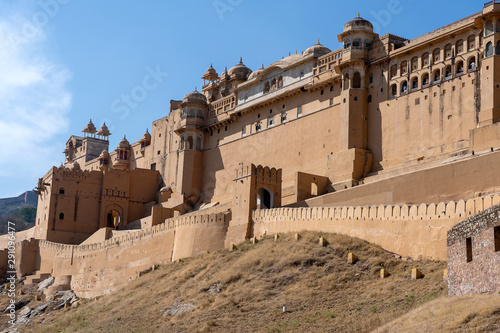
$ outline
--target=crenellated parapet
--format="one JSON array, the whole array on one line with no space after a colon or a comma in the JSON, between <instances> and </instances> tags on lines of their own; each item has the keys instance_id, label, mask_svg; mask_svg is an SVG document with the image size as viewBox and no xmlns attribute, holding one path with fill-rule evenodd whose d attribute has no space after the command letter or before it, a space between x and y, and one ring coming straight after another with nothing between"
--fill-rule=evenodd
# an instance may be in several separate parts
<instances>
[{"instance_id":1,"label":"crenellated parapet","mask_svg":"<svg viewBox=\"0 0 500 333\"><path fill-rule=\"evenodd\" d=\"M303 230L310 230L339 233L361 238L380 245L388 250L407 256L446 260L446 233L451 227L470 216L496 205L500 204L500 193L475 199L416 205L393 205L334 207L309 207L265 209L257 209L252 212L253 227L255 236L285 232L297 232Z\"/></svg>"}]
</instances>

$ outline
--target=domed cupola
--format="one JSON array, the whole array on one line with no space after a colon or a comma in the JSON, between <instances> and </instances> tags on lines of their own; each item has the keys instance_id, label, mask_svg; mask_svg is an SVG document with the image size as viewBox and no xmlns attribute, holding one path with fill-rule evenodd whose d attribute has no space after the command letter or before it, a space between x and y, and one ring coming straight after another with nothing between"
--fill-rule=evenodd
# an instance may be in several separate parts
<instances>
[{"instance_id":1,"label":"domed cupola","mask_svg":"<svg viewBox=\"0 0 500 333\"><path fill-rule=\"evenodd\" d=\"M227 70L227 66L226 66L224 71L221 75L220 79L221 81L225 81L229 80L229 75Z\"/></svg>"},{"instance_id":2,"label":"domed cupola","mask_svg":"<svg viewBox=\"0 0 500 333\"><path fill-rule=\"evenodd\" d=\"M141 152L143 156L145 152L145 148L150 145L151 141L151 136L148 130L148 128L142 137L140 141L141 143Z\"/></svg>"},{"instance_id":3,"label":"domed cupola","mask_svg":"<svg viewBox=\"0 0 500 333\"><path fill-rule=\"evenodd\" d=\"M99 164L99 169L102 170L107 170L109 166L110 158L110 156L107 150L103 150L98 158Z\"/></svg>"},{"instance_id":4,"label":"domed cupola","mask_svg":"<svg viewBox=\"0 0 500 333\"><path fill-rule=\"evenodd\" d=\"M211 64L209 68L206 71L202 78L202 79L210 81L216 81L219 77L216 71Z\"/></svg>"},{"instance_id":5,"label":"domed cupola","mask_svg":"<svg viewBox=\"0 0 500 333\"><path fill-rule=\"evenodd\" d=\"M342 33L338 35L338 40L344 44L344 48L345 50L353 48L354 49L361 49L370 50L372 43L373 39L378 35L373 32L373 27L372 23L358 15L358 16L351 20L346 23Z\"/></svg>"},{"instance_id":6,"label":"domed cupola","mask_svg":"<svg viewBox=\"0 0 500 333\"><path fill-rule=\"evenodd\" d=\"M263 70L264 72L264 65L262 65L262 67L257 70L253 72L248 76L248 80L251 80L258 76Z\"/></svg>"},{"instance_id":7,"label":"domed cupola","mask_svg":"<svg viewBox=\"0 0 500 333\"><path fill-rule=\"evenodd\" d=\"M318 43L312 46L305 50L304 55L314 54L315 57L319 57L327 54L331 52L331 50L321 44L320 43L318 39Z\"/></svg>"},{"instance_id":8,"label":"domed cupola","mask_svg":"<svg viewBox=\"0 0 500 333\"><path fill-rule=\"evenodd\" d=\"M119 143L116 150L115 149L116 154L117 152L115 161L117 162L113 164L114 169L115 168L124 170L128 169L130 163L129 159L130 151L130 144L126 138L124 135L124 137Z\"/></svg>"},{"instance_id":9,"label":"domed cupola","mask_svg":"<svg viewBox=\"0 0 500 333\"><path fill-rule=\"evenodd\" d=\"M84 133L84 137L89 136L94 136L94 135L97 131L95 125L93 124L91 118L89 122L82 131Z\"/></svg>"},{"instance_id":10,"label":"domed cupola","mask_svg":"<svg viewBox=\"0 0 500 333\"><path fill-rule=\"evenodd\" d=\"M108 128L104 122L103 124L97 133L97 135L100 139L101 138L105 140L108 140L108 138L111 134Z\"/></svg>"},{"instance_id":11,"label":"domed cupola","mask_svg":"<svg viewBox=\"0 0 500 333\"><path fill-rule=\"evenodd\" d=\"M196 103L207 104L207 101L206 96L197 91L195 87L195 90L185 95L183 99L183 104L188 103Z\"/></svg>"},{"instance_id":12,"label":"domed cupola","mask_svg":"<svg viewBox=\"0 0 500 333\"><path fill-rule=\"evenodd\" d=\"M240 58L240 62L229 70L228 73L230 79L234 79L242 81L245 81L252 72L251 69L245 66L242 61L242 58Z\"/></svg>"},{"instance_id":13,"label":"domed cupola","mask_svg":"<svg viewBox=\"0 0 500 333\"><path fill-rule=\"evenodd\" d=\"M359 13L358 16L351 20L346 23L344 27L344 32L348 31L361 30L366 31L373 32L373 27L372 23L365 19L359 16Z\"/></svg>"}]
</instances>

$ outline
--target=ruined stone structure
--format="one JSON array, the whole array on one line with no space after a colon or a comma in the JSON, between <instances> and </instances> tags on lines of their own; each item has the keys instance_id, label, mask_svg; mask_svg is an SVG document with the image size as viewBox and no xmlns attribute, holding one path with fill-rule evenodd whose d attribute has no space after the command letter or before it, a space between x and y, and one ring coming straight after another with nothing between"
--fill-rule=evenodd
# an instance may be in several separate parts
<instances>
[{"instance_id":1,"label":"ruined stone structure","mask_svg":"<svg viewBox=\"0 0 500 333\"><path fill-rule=\"evenodd\" d=\"M449 291L450 296L474 293L494 293L500 291L500 205L496 205L454 226L448 233L447 241L448 249L448 269Z\"/></svg>"},{"instance_id":2,"label":"ruined stone structure","mask_svg":"<svg viewBox=\"0 0 500 333\"><path fill-rule=\"evenodd\" d=\"M171 101L168 115L153 122L140 140L130 144L125 137L112 152L109 148L109 131L104 123L98 131L91 120L83 130L83 137L72 136L66 144L64 165L50 170L38 183L39 205L35 229L18 235L18 273L22 275L53 274L81 295L96 296L116 288L152 265L230 246L250 237L273 233L309 229L343 233L373 241L392 251L417 258L446 259L446 233L453 225L499 202L500 174L493 168L500 160L500 76L496 75L500 65L500 4L490 2L480 12L411 40L389 34L381 36L373 32L372 24L359 16L348 22L337 36L342 47L333 51L319 43L254 71L245 66L242 61L219 74L211 65L204 74L203 89L186 94L182 100Z\"/></svg>"}]
</instances>

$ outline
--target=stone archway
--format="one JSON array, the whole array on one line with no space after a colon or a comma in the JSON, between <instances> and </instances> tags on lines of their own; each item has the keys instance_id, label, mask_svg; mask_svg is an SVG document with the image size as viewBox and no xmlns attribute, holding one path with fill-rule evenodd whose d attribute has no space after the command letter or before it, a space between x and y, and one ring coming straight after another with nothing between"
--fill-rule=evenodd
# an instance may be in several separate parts
<instances>
[{"instance_id":1,"label":"stone archway","mask_svg":"<svg viewBox=\"0 0 500 333\"><path fill-rule=\"evenodd\" d=\"M122 222L122 218L120 214L117 210L111 209L113 210L108 211L106 221L106 227L108 228L112 228L116 230L119 230Z\"/></svg>"},{"instance_id":2,"label":"stone archway","mask_svg":"<svg viewBox=\"0 0 500 333\"><path fill-rule=\"evenodd\" d=\"M257 209L269 209L274 208L274 197L273 193L265 188L260 188L257 193Z\"/></svg>"}]
</instances>

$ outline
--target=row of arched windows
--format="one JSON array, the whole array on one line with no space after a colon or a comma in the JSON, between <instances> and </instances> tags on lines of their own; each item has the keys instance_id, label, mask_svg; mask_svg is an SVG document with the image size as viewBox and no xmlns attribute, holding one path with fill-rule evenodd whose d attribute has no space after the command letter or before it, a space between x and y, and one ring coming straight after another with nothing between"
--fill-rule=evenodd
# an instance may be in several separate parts
<instances>
[{"instance_id":1,"label":"row of arched windows","mask_svg":"<svg viewBox=\"0 0 500 333\"><path fill-rule=\"evenodd\" d=\"M193 136L190 135L186 137L182 136L181 135L180 146L180 150L190 149L194 149L201 150L202 148L202 141L201 137L197 137L196 140L196 146L194 145L194 141Z\"/></svg>"},{"instance_id":2,"label":"row of arched windows","mask_svg":"<svg viewBox=\"0 0 500 333\"><path fill-rule=\"evenodd\" d=\"M395 97L399 94L405 94L412 91L425 87L432 83L433 84L441 82L443 80L447 80L453 77L452 66L448 64L444 69L442 74L441 69L437 69L432 72L432 77L429 73L425 73L420 76L420 78L417 76L412 77L410 83L411 85L405 80L401 82L399 91L398 93L398 88L397 84L392 84L390 92L391 93L391 97ZM455 66L455 75L460 75L464 73L464 61L458 61ZM476 70L476 61L475 57L470 57L467 62L468 71Z\"/></svg>"},{"instance_id":3,"label":"row of arched windows","mask_svg":"<svg viewBox=\"0 0 500 333\"><path fill-rule=\"evenodd\" d=\"M353 48L358 48L356 49L362 48L371 49L371 41L367 39L364 41L364 45L362 40L358 38L354 39L351 45L351 41L349 38L345 38L347 39L344 39L344 48L347 49L352 47Z\"/></svg>"},{"instance_id":4,"label":"row of arched windows","mask_svg":"<svg viewBox=\"0 0 500 333\"><path fill-rule=\"evenodd\" d=\"M495 55L500 55L500 41L497 42L495 49L493 49L493 44L491 41L487 43L485 48L485 52L484 56L487 57L489 57Z\"/></svg>"},{"instance_id":5,"label":"row of arched windows","mask_svg":"<svg viewBox=\"0 0 500 333\"><path fill-rule=\"evenodd\" d=\"M357 71L355 71L353 75L352 81L352 85L351 82L349 73L346 73L344 76L344 80L343 85L344 89L355 88L361 88L361 74Z\"/></svg>"},{"instance_id":6,"label":"row of arched windows","mask_svg":"<svg viewBox=\"0 0 500 333\"><path fill-rule=\"evenodd\" d=\"M189 108L185 107L184 106L182 114L182 118L192 118L196 117L200 118L204 118L204 114L202 110L200 109L199 108L197 112L194 108L187 109Z\"/></svg>"},{"instance_id":7,"label":"row of arched windows","mask_svg":"<svg viewBox=\"0 0 500 333\"><path fill-rule=\"evenodd\" d=\"M390 77L391 79L398 76L398 66L399 68L399 76L402 76L419 69L429 66L431 59L433 64L443 60L449 59L464 52L464 40L460 39L455 44L455 54L453 53L452 44L447 44L444 48L444 55L442 56L440 48L436 48L431 55L429 52L425 52L420 58L416 56L409 61L405 60L401 62L399 66L397 64L393 64L390 69ZM467 40L467 50L470 51L475 49L475 35L470 35ZM420 65L418 64L420 59Z\"/></svg>"},{"instance_id":8,"label":"row of arched windows","mask_svg":"<svg viewBox=\"0 0 500 333\"><path fill-rule=\"evenodd\" d=\"M269 81L264 84L263 93L265 94L270 92L283 87L283 78L281 75L278 79L274 78L269 82Z\"/></svg>"}]
</instances>

